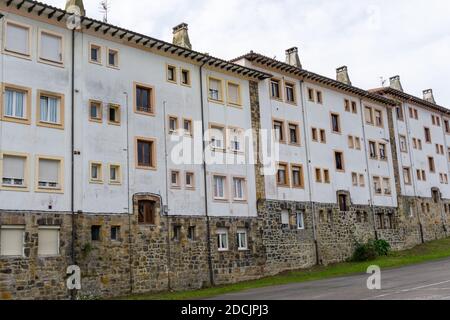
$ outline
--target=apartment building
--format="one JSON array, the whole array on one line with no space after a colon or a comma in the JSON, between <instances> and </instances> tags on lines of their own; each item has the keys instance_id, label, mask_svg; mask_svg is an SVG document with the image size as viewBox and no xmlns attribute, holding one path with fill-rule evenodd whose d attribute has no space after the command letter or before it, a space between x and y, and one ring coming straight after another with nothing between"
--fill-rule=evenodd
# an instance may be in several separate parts
<instances>
[{"instance_id":1,"label":"apartment building","mask_svg":"<svg viewBox=\"0 0 450 320\"><path fill-rule=\"evenodd\" d=\"M351 255L355 242L377 237L387 239L396 250L446 235L450 205L448 182L450 154L449 111L431 101L411 97L393 87L370 92L353 86L346 67L338 68L336 80L303 70L297 48L286 50L286 63L252 52L230 62L192 50L186 23L174 27L172 44L87 17L81 0L67 1L65 10L31 0L0 0L1 36L0 173L0 270L12 269L0 286L0 298L52 297L67 298L70 293L65 284L65 271L68 265L79 265L84 283L77 294L101 297L168 289L176 290L243 281L284 271L345 260ZM400 108L407 116L411 106L413 119L398 120ZM406 181L404 174L409 166L412 179ZM405 136L408 153L402 150ZM30 283L29 267L35 270Z\"/></svg>"}]
</instances>

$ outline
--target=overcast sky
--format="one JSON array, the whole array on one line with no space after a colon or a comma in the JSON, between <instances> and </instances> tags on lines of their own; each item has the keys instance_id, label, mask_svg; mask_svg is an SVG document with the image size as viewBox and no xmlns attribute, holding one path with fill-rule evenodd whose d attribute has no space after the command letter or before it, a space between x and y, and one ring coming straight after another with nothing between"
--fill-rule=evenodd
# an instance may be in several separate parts
<instances>
[{"instance_id":1,"label":"overcast sky","mask_svg":"<svg viewBox=\"0 0 450 320\"><path fill-rule=\"evenodd\" d=\"M294 46L299 47L302 64L305 69L334 78L337 66L348 65L353 85L366 89L381 86L381 77L387 79L394 75L400 74L404 90L421 98L423 89L433 88L437 102L450 108L450 1L444 0L286 0L110 0L111 5L109 19L110 23L166 41L172 41L172 27L181 22L188 22L191 41L195 50L229 60L252 50L284 61L284 50ZM88 17L102 19L99 0L84 0ZM42 0L58 7L64 7L65 0Z\"/></svg>"}]
</instances>

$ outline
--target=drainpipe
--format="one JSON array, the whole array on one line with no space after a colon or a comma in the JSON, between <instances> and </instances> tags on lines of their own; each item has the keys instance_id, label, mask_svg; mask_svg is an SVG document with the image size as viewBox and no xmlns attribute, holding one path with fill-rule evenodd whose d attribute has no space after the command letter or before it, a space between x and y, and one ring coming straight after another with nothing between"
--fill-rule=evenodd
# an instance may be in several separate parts
<instances>
[{"instance_id":1,"label":"drainpipe","mask_svg":"<svg viewBox=\"0 0 450 320\"><path fill-rule=\"evenodd\" d=\"M211 58L207 58L200 67L199 71L200 79L200 90L201 108L202 130L202 161L204 181L204 190L205 206L205 210L207 229L207 240L208 262L210 282L211 286L214 286L214 275L212 261L211 237L210 220L208 209L208 195L207 180L206 157L205 124L204 105L203 79L203 68L210 59Z\"/></svg>"},{"instance_id":2,"label":"drainpipe","mask_svg":"<svg viewBox=\"0 0 450 320\"><path fill-rule=\"evenodd\" d=\"M300 89L301 99L302 107L301 105L303 119L304 123L303 128L305 140L305 148L307 168L308 174L307 173L308 178L309 200L311 206L312 212L313 235L316 254L316 265L321 265L320 258L319 247L318 242L316 220L316 208L315 203L312 196L312 182L311 178L312 176L311 163L311 159L309 147L309 139L307 127L306 105L305 96L303 91L304 87L304 81L300 79Z\"/></svg>"},{"instance_id":3,"label":"drainpipe","mask_svg":"<svg viewBox=\"0 0 450 320\"><path fill-rule=\"evenodd\" d=\"M448 151L448 146L446 138L447 132L446 134L445 128L444 115L441 111L441 118L440 120L443 133L444 141L444 151L448 169L449 174L450 172L450 161ZM442 203L442 193L441 195L441 211L443 226L445 234L447 235L447 227L445 223L445 203Z\"/></svg>"},{"instance_id":4,"label":"drainpipe","mask_svg":"<svg viewBox=\"0 0 450 320\"><path fill-rule=\"evenodd\" d=\"M378 240L378 235L376 223L377 223L376 217L374 209L374 204L372 184L370 169L368 154L367 139L365 124L364 113L363 101L361 97L360 100L360 112L361 122L363 134L364 148L365 160L367 169L368 181L370 200L370 209L372 213L373 219L373 223L375 239Z\"/></svg>"},{"instance_id":5,"label":"drainpipe","mask_svg":"<svg viewBox=\"0 0 450 320\"><path fill-rule=\"evenodd\" d=\"M409 118L407 113L406 112L406 107L403 102L402 105L402 109L405 121L406 128L407 134L407 141L409 160L410 158L412 180L413 184L414 200L414 205L416 209L418 223L419 225L419 229L422 243L425 243L424 239L423 226L421 221L420 216L417 200L418 195L417 190L416 169L414 163L414 159L413 155L410 141L411 137L411 133L409 123Z\"/></svg>"},{"instance_id":6,"label":"drainpipe","mask_svg":"<svg viewBox=\"0 0 450 320\"><path fill-rule=\"evenodd\" d=\"M4 15L0 13L0 48L3 48L4 46L3 42L4 40L3 23L1 23L1 19L2 21L4 17ZM1 75L0 83L3 83L4 81L4 54L1 55L0 64L1 64L0 69L0 77ZM2 135L3 123L4 122L0 121L0 149L1 151L2 139ZM3 90L3 88L0 89Z\"/></svg>"}]
</instances>

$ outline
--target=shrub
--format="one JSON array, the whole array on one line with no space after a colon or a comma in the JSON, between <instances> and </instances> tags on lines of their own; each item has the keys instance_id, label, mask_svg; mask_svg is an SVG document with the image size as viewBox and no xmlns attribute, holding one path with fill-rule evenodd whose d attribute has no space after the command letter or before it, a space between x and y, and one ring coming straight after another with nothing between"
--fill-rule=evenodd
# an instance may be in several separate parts
<instances>
[{"instance_id":1,"label":"shrub","mask_svg":"<svg viewBox=\"0 0 450 320\"><path fill-rule=\"evenodd\" d=\"M376 259L378 255L373 241L369 241L368 243L364 244L357 244L357 245L352 258L352 261L356 262L360 262L369 261Z\"/></svg>"},{"instance_id":2,"label":"shrub","mask_svg":"<svg viewBox=\"0 0 450 320\"><path fill-rule=\"evenodd\" d=\"M376 251L378 256L387 256L391 250L391 246L390 245L387 241L383 240L377 240L375 241L374 242L375 249Z\"/></svg>"}]
</instances>

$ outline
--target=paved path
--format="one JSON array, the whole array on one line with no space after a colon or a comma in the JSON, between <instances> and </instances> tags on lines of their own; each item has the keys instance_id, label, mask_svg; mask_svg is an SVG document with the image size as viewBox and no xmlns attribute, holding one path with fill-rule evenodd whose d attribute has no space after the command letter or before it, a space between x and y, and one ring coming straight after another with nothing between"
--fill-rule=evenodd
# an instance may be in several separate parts
<instances>
[{"instance_id":1,"label":"paved path","mask_svg":"<svg viewBox=\"0 0 450 320\"><path fill-rule=\"evenodd\" d=\"M446 260L405 267L397 269L389 269L382 271L382 290L367 290L367 280L370 275L358 275L311 282L264 288L240 292L226 295L214 298L216 300L450 300L450 259Z\"/></svg>"}]
</instances>

